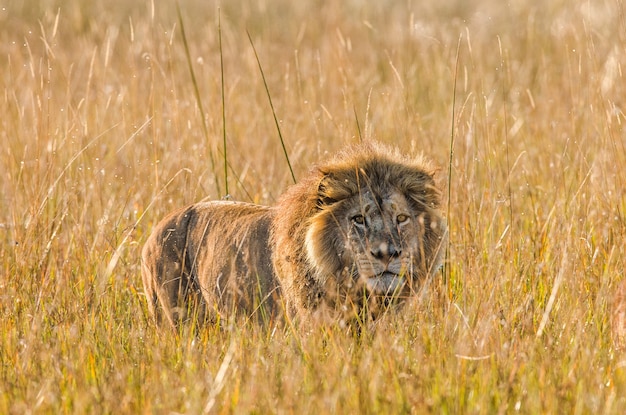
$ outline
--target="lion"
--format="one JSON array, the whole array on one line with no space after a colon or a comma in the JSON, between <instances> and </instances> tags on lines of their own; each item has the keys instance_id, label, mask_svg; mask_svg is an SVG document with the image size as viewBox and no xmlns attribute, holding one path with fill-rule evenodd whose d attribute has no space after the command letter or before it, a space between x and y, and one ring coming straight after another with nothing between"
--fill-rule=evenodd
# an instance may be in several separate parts
<instances>
[{"instance_id":1,"label":"lion","mask_svg":"<svg viewBox=\"0 0 626 415\"><path fill-rule=\"evenodd\" d=\"M435 167L423 156L410 157L377 141L350 146L312 169L302 181L288 188L273 207L230 201L200 202L171 213L156 226L142 250L142 276L150 314L159 323L163 321L175 328L185 321L214 322L236 316L271 321L287 317L305 324L321 319L351 324L356 321L375 321L391 304L401 304L416 294L424 282L435 274L443 260L443 246L447 236L447 227L441 212L441 192L435 182Z\"/></svg>"}]
</instances>

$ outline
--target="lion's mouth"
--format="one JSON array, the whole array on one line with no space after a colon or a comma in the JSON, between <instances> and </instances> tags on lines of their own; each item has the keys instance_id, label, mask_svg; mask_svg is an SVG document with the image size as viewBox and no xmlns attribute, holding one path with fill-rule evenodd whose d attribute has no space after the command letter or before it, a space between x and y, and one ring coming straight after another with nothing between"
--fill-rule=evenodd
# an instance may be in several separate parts
<instances>
[{"instance_id":1,"label":"lion's mouth","mask_svg":"<svg viewBox=\"0 0 626 415\"><path fill-rule=\"evenodd\" d=\"M365 282L368 290L373 293L379 295L392 295L397 292L399 292L405 283L405 279L404 277L394 273L385 271L381 274L366 279Z\"/></svg>"}]
</instances>

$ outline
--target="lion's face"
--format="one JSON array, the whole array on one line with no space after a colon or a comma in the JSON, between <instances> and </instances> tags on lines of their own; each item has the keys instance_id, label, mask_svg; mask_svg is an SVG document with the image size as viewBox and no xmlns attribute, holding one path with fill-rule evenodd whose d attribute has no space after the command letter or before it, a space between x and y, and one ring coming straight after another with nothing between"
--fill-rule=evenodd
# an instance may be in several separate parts
<instances>
[{"instance_id":1,"label":"lion's face","mask_svg":"<svg viewBox=\"0 0 626 415\"><path fill-rule=\"evenodd\" d=\"M411 210L404 196L395 192L378 199L368 190L361 197L350 200L350 206L344 219L346 231L346 266L352 263L352 276L360 283L364 284L368 291L380 295L388 295L399 292L405 285L408 277L412 274L414 267L413 263L418 253L418 235L417 218L413 217Z\"/></svg>"},{"instance_id":2,"label":"lion's face","mask_svg":"<svg viewBox=\"0 0 626 415\"><path fill-rule=\"evenodd\" d=\"M406 297L418 281L432 272L432 258L428 258L429 252L425 252L424 245L425 237L434 232L438 222L432 220L427 210L416 210L414 205L399 191L391 189L381 194L371 189L361 189L357 194L322 207L318 214L311 218L310 225L306 237L307 258L312 267L318 270L317 275L323 279L334 278L333 283L348 289L360 290L363 286L370 295L386 297Z\"/></svg>"}]
</instances>

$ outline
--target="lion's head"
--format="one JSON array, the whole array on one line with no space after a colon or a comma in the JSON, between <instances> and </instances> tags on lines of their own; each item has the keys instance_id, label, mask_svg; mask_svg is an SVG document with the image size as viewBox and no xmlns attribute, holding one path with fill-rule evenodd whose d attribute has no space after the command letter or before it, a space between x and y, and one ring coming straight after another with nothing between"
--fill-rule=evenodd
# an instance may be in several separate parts
<instances>
[{"instance_id":1,"label":"lion's head","mask_svg":"<svg viewBox=\"0 0 626 415\"><path fill-rule=\"evenodd\" d=\"M362 309L364 299L369 305L386 304L393 299L401 300L416 292L423 280L434 273L441 263L446 227L440 212L440 193L433 178L434 168L423 157L408 157L379 144L370 143L352 147L314 169L309 177L286 192L279 205L274 238L276 243L274 262L280 279L285 278L285 295L296 311L315 309L321 301L345 307L348 302Z\"/></svg>"}]
</instances>

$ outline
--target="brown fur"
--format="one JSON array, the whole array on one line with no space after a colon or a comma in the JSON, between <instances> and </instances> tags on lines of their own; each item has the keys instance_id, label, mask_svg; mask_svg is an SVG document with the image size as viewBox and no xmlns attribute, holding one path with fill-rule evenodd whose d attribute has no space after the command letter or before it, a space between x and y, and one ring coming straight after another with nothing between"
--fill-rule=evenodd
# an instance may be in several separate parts
<instances>
[{"instance_id":1,"label":"brown fur","mask_svg":"<svg viewBox=\"0 0 626 415\"><path fill-rule=\"evenodd\" d=\"M235 202L217 202L199 203L173 213L158 224L143 250L142 274L151 314L158 320L164 315L172 326L192 317L202 320L241 314L247 316L255 315L270 319L286 308L290 316L299 318L303 322L311 321L316 315L329 315L334 319L374 318L390 303L400 302L416 292L424 279L434 274L442 259L442 245L446 235L446 227L440 212L440 195L433 178L434 168L423 157L407 157L380 144L368 143L349 148L311 170L307 177L287 190L274 208Z\"/></svg>"}]
</instances>

